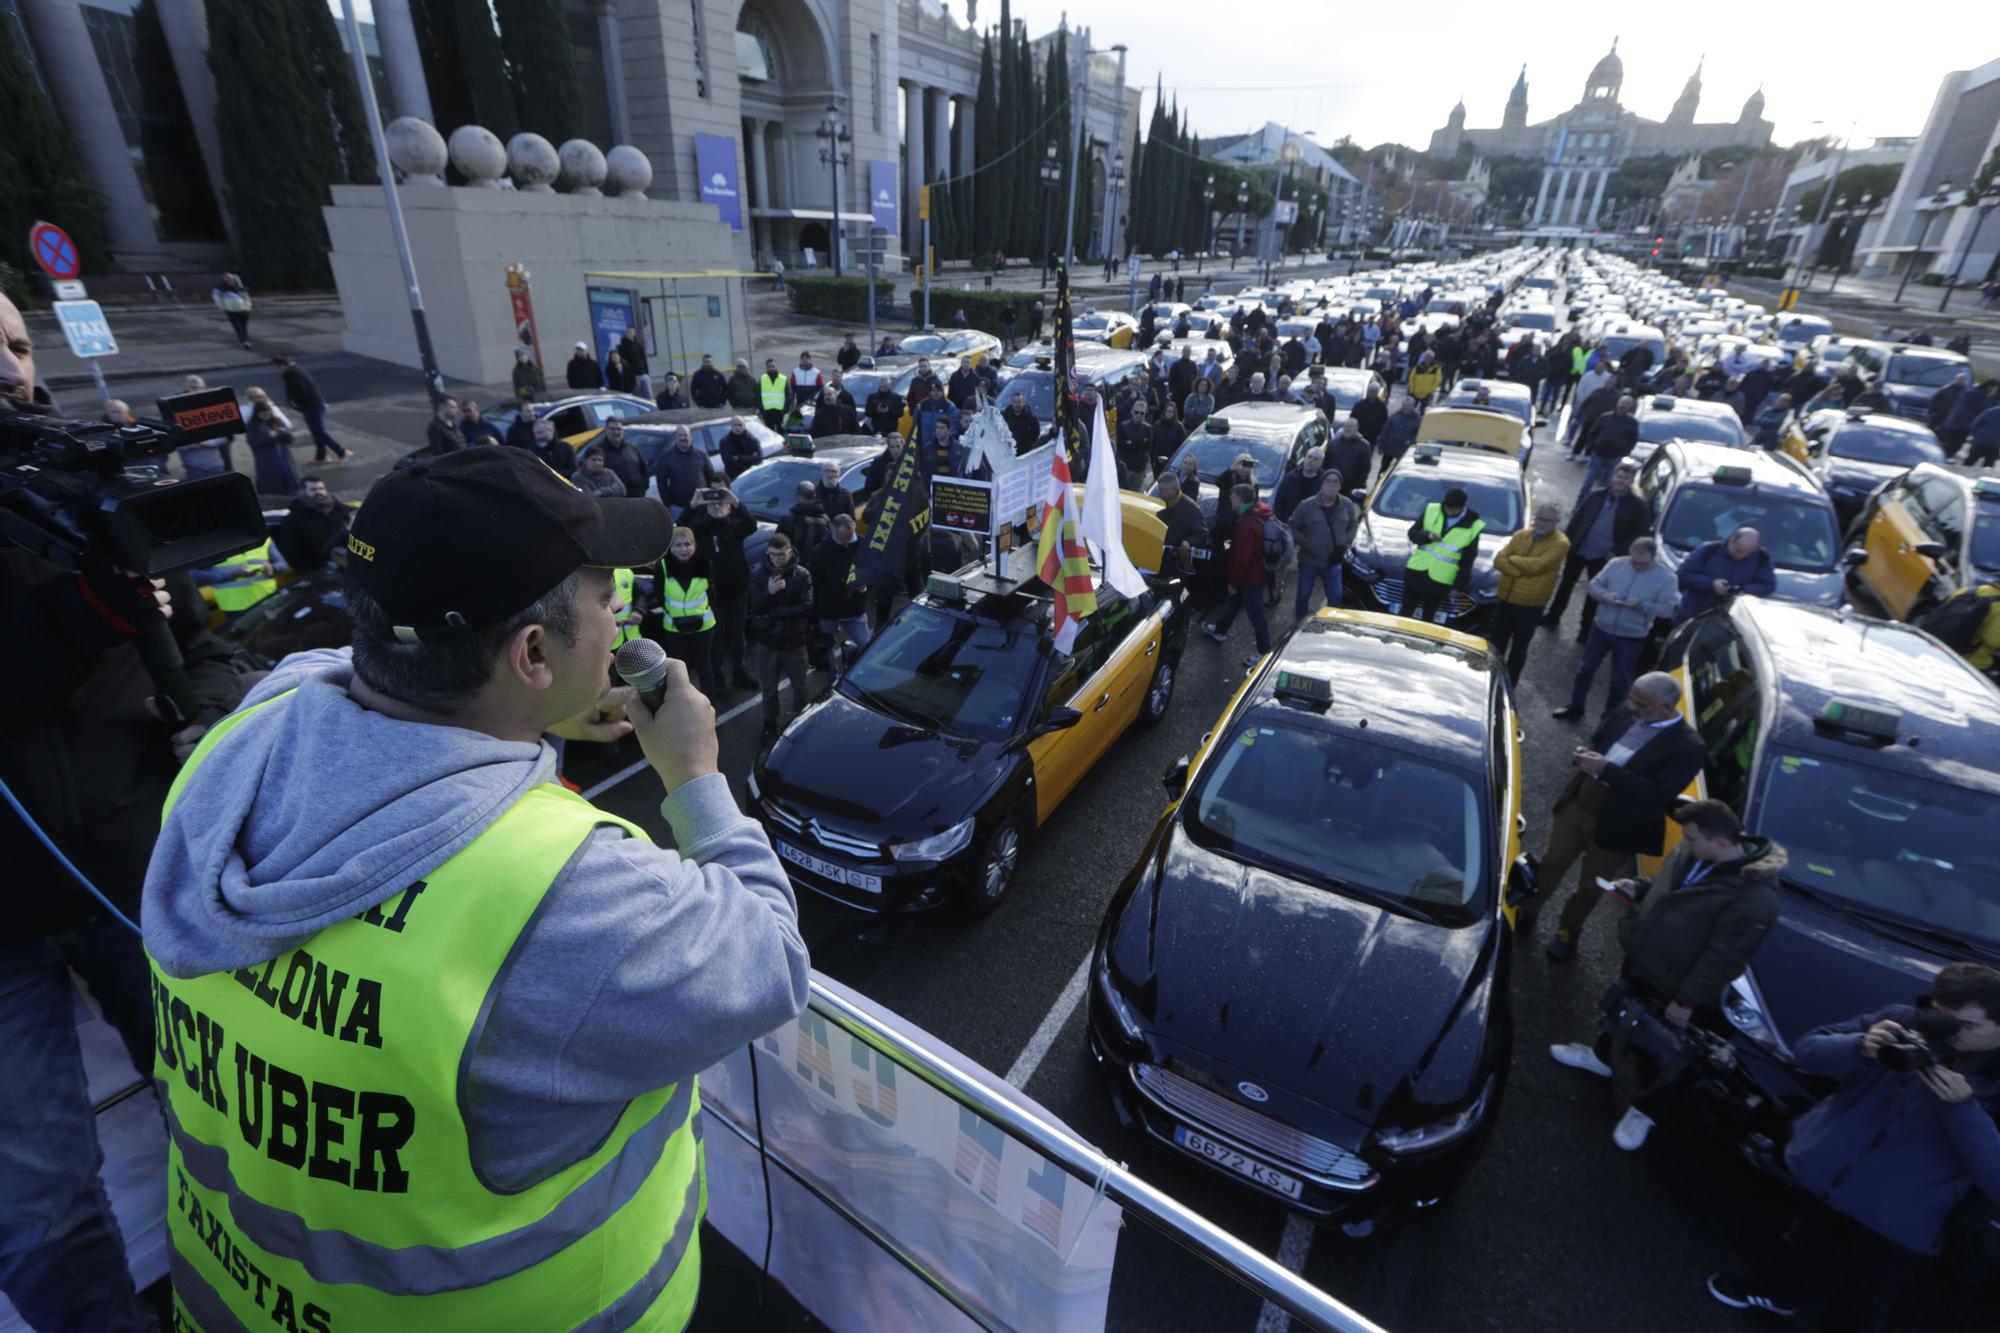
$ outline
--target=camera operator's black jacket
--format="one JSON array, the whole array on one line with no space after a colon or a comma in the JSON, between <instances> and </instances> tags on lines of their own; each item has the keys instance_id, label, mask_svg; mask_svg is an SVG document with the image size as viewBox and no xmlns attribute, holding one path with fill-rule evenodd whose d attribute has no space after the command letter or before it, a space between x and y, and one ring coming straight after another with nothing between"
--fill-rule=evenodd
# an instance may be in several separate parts
<instances>
[{"instance_id":1,"label":"camera operator's black jacket","mask_svg":"<svg viewBox=\"0 0 2000 1333\"><path fill-rule=\"evenodd\" d=\"M1784 849L1766 838L1744 837L1745 856L1736 861L1720 865L1691 887L1679 887L1696 863L1685 842L1680 843L1651 880L1640 880L1644 896L1618 923L1627 974L1693 1010L1717 1007L1731 980L1740 975L1780 914L1778 875L1789 859Z\"/></svg>"},{"instance_id":2,"label":"camera operator's black jacket","mask_svg":"<svg viewBox=\"0 0 2000 1333\"><path fill-rule=\"evenodd\" d=\"M136 920L141 887L169 787L180 769L169 744L170 729L147 712L143 701L157 691L132 644L84 604L76 576L15 547L0 547L0 726L0 774L47 834L120 909ZM6 867L7 888L0 892L0 937L32 937L104 919L101 909L40 844L11 809L0 809L0 863ZM174 604L173 627L206 722L215 721L242 697L228 647L204 628L205 605L185 573L165 579Z\"/></svg>"},{"instance_id":3,"label":"camera operator's black jacket","mask_svg":"<svg viewBox=\"0 0 2000 1333\"><path fill-rule=\"evenodd\" d=\"M1799 1041L1794 1055L1800 1072L1840 1081L1836 1091L1795 1121L1784 1159L1794 1178L1807 1192L1893 1242L1925 1254L1941 1253L1952 1212L1976 1189L2000 1204L2000 1052L1952 1061L1974 1089L1971 1101L1943 1103L1915 1073L1893 1070L1861 1054L1861 1035L1883 1018L1913 1028L1921 1011L1911 1006L1896 1006L1815 1030Z\"/></svg>"}]
</instances>

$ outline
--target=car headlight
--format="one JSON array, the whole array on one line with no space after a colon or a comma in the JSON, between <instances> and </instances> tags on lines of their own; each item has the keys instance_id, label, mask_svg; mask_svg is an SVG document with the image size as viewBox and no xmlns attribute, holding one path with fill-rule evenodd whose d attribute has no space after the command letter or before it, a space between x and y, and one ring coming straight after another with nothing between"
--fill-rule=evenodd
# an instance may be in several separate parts
<instances>
[{"instance_id":1,"label":"car headlight","mask_svg":"<svg viewBox=\"0 0 2000 1333\"><path fill-rule=\"evenodd\" d=\"M1142 1041L1144 1035L1134 1010L1113 982L1110 972L1109 951L1099 955L1095 972L1095 982L1099 996L1121 1033L1132 1042Z\"/></svg>"},{"instance_id":2,"label":"car headlight","mask_svg":"<svg viewBox=\"0 0 2000 1333\"><path fill-rule=\"evenodd\" d=\"M1788 1064L1793 1062L1794 1056L1779 1032L1767 1009L1752 973L1746 970L1731 982L1723 997L1722 1006L1725 1017L1734 1028L1762 1051Z\"/></svg>"},{"instance_id":3,"label":"car headlight","mask_svg":"<svg viewBox=\"0 0 2000 1333\"><path fill-rule=\"evenodd\" d=\"M1374 1141L1377 1146L1392 1154L1401 1155L1433 1150L1463 1138L1479 1125L1489 1104L1494 1087L1494 1076L1490 1075L1477 1098L1462 1109L1442 1119L1423 1126L1407 1129L1385 1129L1376 1131Z\"/></svg>"},{"instance_id":4,"label":"car headlight","mask_svg":"<svg viewBox=\"0 0 2000 1333\"><path fill-rule=\"evenodd\" d=\"M901 863L938 862L955 854L969 845L975 824L975 817L970 817L937 834L910 842L889 844L891 857Z\"/></svg>"}]
</instances>

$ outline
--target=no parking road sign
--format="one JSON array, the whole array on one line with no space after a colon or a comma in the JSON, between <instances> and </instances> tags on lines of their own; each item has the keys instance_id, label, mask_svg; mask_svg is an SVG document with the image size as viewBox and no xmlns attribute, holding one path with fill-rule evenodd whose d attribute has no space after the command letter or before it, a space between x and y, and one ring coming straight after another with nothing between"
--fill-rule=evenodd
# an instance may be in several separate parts
<instances>
[{"instance_id":1,"label":"no parking road sign","mask_svg":"<svg viewBox=\"0 0 2000 1333\"><path fill-rule=\"evenodd\" d=\"M76 245L66 232L53 224L37 221L30 231L30 250L36 262L50 278L61 281L76 279L80 273L80 257Z\"/></svg>"},{"instance_id":2,"label":"no parking road sign","mask_svg":"<svg viewBox=\"0 0 2000 1333\"><path fill-rule=\"evenodd\" d=\"M53 303L51 308L57 317L71 351L79 358L98 358L119 353L116 341L97 302L85 300Z\"/></svg>"}]
</instances>

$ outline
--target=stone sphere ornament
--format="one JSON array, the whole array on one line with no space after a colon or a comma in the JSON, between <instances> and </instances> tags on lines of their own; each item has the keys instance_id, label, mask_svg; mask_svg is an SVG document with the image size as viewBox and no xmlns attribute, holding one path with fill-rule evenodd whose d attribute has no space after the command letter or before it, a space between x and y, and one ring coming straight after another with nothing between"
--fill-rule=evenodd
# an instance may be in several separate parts
<instances>
[{"instance_id":1,"label":"stone sphere ornament","mask_svg":"<svg viewBox=\"0 0 2000 1333\"><path fill-rule=\"evenodd\" d=\"M430 123L414 117L400 117L390 122L385 131L388 152L393 165L402 172L405 184L443 186L442 174L447 162L447 151L444 139Z\"/></svg>"},{"instance_id":2,"label":"stone sphere ornament","mask_svg":"<svg viewBox=\"0 0 2000 1333\"><path fill-rule=\"evenodd\" d=\"M488 189L500 189L499 178L506 173L508 163L507 150L495 134L483 126L468 124L455 129L449 139L450 160L469 186Z\"/></svg>"},{"instance_id":3,"label":"stone sphere ornament","mask_svg":"<svg viewBox=\"0 0 2000 1333\"><path fill-rule=\"evenodd\" d=\"M560 164L557 152L545 137L529 132L522 132L507 141L508 171L519 191L536 193L553 193L552 182L558 178Z\"/></svg>"},{"instance_id":4,"label":"stone sphere ornament","mask_svg":"<svg viewBox=\"0 0 2000 1333\"><path fill-rule=\"evenodd\" d=\"M643 198L653 178L653 170L646 153L631 145L619 145L611 148L606 156L607 172L605 182L608 189L620 197Z\"/></svg>"},{"instance_id":5,"label":"stone sphere ornament","mask_svg":"<svg viewBox=\"0 0 2000 1333\"><path fill-rule=\"evenodd\" d=\"M589 141L578 138L564 142L559 151L562 178L572 194L587 196L599 196L603 192L598 188L607 176L607 161L602 151Z\"/></svg>"}]
</instances>

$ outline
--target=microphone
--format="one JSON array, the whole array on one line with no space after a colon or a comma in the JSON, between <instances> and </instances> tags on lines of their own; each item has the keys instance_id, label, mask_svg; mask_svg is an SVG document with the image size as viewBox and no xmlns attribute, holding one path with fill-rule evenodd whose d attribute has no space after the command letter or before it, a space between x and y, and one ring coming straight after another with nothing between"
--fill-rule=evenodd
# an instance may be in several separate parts
<instances>
[{"instance_id":1,"label":"microphone","mask_svg":"<svg viewBox=\"0 0 2000 1333\"><path fill-rule=\"evenodd\" d=\"M657 710L662 702L670 658L656 641L642 638L629 641L616 652L614 669L623 681L637 690L640 698L651 709Z\"/></svg>"}]
</instances>

